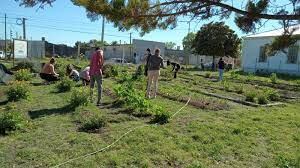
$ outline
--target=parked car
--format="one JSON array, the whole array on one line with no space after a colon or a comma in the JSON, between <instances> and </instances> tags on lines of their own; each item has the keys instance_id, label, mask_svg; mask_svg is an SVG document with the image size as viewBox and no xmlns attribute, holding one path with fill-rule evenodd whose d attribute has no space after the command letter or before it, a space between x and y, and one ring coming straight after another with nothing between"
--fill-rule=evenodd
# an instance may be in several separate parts
<instances>
[{"instance_id":1,"label":"parked car","mask_svg":"<svg viewBox=\"0 0 300 168\"><path fill-rule=\"evenodd\" d=\"M5 57L5 55L3 51L0 51L0 59L6 58Z\"/></svg>"}]
</instances>

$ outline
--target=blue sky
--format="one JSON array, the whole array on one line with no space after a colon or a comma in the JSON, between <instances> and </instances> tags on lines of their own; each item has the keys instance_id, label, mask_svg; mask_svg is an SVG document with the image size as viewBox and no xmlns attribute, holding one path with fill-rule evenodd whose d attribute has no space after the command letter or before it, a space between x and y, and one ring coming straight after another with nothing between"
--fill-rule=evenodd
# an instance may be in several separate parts
<instances>
[{"instance_id":1,"label":"blue sky","mask_svg":"<svg viewBox=\"0 0 300 168\"><path fill-rule=\"evenodd\" d=\"M19 36L22 35L22 28L20 25L16 25L17 20L16 18L24 17L28 19L26 23L27 25L27 39L39 40L41 37L45 37L47 41L55 43L62 43L72 45L77 41L87 41L91 39L96 39L100 40L101 36L101 20L92 23L86 16L85 9L73 5L70 0L57 0L52 7L47 6L45 9L29 8L20 7L14 0L6 0L1 2L0 11L0 38L4 40L4 13L6 13L8 18L7 34L8 38L10 29L13 33L13 37L15 37L17 31ZM113 27L111 23L106 23L105 28L105 35L104 39L109 42L114 41L120 41L129 43L129 33L132 32L132 38L164 42L171 41L181 46L182 40L188 31L188 24L184 22L179 22L177 27L172 30L156 30L142 37L139 36L139 32L135 31L123 32L118 31L118 29ZM215 20L197 22L195 21L190 23L190 30L195 33L202 25L211 21L219 21L219 19L213 19ZM236 31L239 36L245 36L237 27L234 23L232 16L230 19L224 20L226 24ZM271 30L280 26L275 22L269 22L258 31L264 31ZM182 20L186 20L184 17Z\"/></svg>"}]
</instances>

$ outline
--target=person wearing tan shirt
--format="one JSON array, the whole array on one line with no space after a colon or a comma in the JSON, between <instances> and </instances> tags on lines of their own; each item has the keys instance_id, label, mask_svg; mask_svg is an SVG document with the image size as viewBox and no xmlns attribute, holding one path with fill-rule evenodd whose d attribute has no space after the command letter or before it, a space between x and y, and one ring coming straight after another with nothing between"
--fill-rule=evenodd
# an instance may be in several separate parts
<instances>
[{"instance_id":1,"label":"person wearing tan shirt","mask_svg":"<svg viewBox=\"0 0 300 168\"><path fill-rule=\"evenodd\" d=\"M55 61L55 59L53 58L51 58L49 63L47 63L44 65L40 74L40 77L48 82L57 81L59 80L59 74L56 73L54 69Z\"/></svg>"}]
</instances>

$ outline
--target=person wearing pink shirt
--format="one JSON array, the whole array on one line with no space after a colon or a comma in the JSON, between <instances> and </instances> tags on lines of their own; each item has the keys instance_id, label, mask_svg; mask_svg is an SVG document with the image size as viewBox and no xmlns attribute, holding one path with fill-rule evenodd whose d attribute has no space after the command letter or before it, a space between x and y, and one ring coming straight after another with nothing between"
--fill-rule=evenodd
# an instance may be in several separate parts
<instances>
[{"instance_id":1,"label":"person wearing pink shirt","mask_svg":"<svg viewBox=\"0 0 300 168\"><path fill-rule=\"evenodd\" d=\"M90 63L90 73L89 71L90 77L90 93L91 99L92 99L95 82L97 82L98 96L97 102L97 106L99 106L101 104L102 92L102 69L104 61L103 52L99 47L97 47L91 58Z\"/></svg>"}]
</instances>

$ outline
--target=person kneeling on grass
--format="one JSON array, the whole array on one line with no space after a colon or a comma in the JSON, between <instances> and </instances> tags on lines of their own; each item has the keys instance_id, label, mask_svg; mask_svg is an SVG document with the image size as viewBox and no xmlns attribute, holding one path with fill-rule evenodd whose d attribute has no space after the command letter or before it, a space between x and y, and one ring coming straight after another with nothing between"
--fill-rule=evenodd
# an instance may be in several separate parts
<instances>
[{"instance_id":1,"label":"person kneeling on grass","mask_svg":"<svg viewBox=\"0 0 300 168\"><path fill-rule=\"evenodd\" d=\"M81 74L79 74L81 81L82 79L83 86L85 86L89 85L90 81L90 77L89 70L90 72L90 67L89 66L85 68L79 73Z\"/></svg>"},{"instance_id":2,"label":"person kneeling on grass","mask_svg":"<svg viewBox=\"0 0 300 168\"><path fill-rule=\"evenodd\" d=\"M155 52L155 54L150 56L149 59L147 67L148 67L148 78L147 89L146 96L147 98L151 98L151 89L152 81L154 84L154 90L153 97L156 98L156 96L158 88L158 78L160 74L160 67L164 67L163 63L163 59L160 55L160 49L156 49Z\"/></svg>"},{"instance_id":3,"label":"person kneeling on grass","mask_svg":"<svg viewBox=\"0 0 300 168\"><path fill-rule=\"evenodd\" d=\"M46 81L46 83L48 83L54 81L58 81L59 79L59 74L56 73L54 69L55 61L55 59L53 58L51 58L49 63L47 63L44 65L40 74L40 77Z\"/></svg>"},{"instance_id":4,"label":"person kneeling on grass","mask_svg":"<svg viewBox=\"0 0 300 168\"><path fill-rule=\"evenodd\" d=\"M68 65L67 68L66 73L67 71L68 76L73 80L77 82L80 80L79 73L76 69L74 69L72 65Z\"/></svg>"},{"instance_id":5,"label":"person kneeling on grass","mask_svg":"<svg viewBox=\"0 0 300 168\"><path fill-rule=\"evenodd\" d=\"M181 67L180 68L180 64L173 62L171 62L171 64L173 67L172 72L174 72L174 78L177 78L177 74Z\"/></svg>"}]
</instances>

